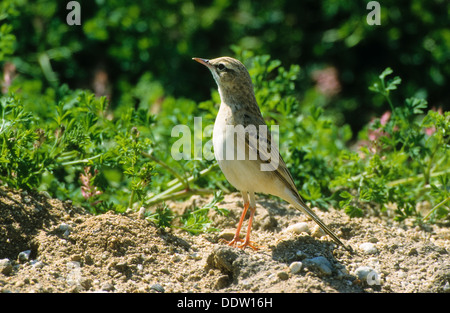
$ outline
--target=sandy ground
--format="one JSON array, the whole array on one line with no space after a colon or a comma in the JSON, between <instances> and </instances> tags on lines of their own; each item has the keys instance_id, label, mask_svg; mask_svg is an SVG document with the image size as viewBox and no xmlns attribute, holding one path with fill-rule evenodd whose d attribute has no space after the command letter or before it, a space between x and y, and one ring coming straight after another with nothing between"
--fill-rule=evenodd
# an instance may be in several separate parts
<instances>
[{"instance_id":1,"label":"sandy ground","mask_svg":"<svg viewBox=\"0 0 450 313\"><path fill-rule=\"evenodd\" d=\"M60 293L83 292L133 293L138 292L168 293L185 292L229 293L233 292L262 293L344 292L393 293L427 292L432 293L450 292L450 224L416 226L410 221L395 223L391 218L370 216L351 219L342 212L331 209L327 212L315 210L320 217L332 228L345 243L352 246L356 253L352 254L337 246L315 226L314 222L285 203L260 196L251 239L261 248L257 251L229 247L221 241L232 236L242 210L242 202L238 194L226 195L219 207L228 209L230 213L226 218L211 211L211 220L222 231L194 236L179 229L161 229L144 219L139 218L138 213L90 215L82 209L42 195L35 195L0 188L0 291L17 293L40 292ZM209 202L209 198L194 197L182 203L167 203L178 215L194 204L200 206Z\"/></svg>"}]
</instances>

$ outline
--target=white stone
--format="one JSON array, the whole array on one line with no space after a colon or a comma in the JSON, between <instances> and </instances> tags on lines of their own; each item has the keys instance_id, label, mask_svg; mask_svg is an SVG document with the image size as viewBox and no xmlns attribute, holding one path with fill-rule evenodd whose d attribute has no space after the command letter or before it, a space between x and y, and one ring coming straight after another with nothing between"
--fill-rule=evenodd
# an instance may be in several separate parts
<instances>
[{"instance_id":1,"label":"white stone","mask_svg":"<svg viewBox=\"0 0 450 313\"><path fill-rule=\"evenodd\" d=\"M302 262L297 261L292 263L291 263L289 267L291 272L291 273L295 274L301 271L303 265Z\"/></svg>"},{"instance_id":2,"label":"white stone","mask_svg":"<svg viewBox=\"0 0 450 313\"><path fill-rule=\"evenodd\" d=\"M287 230L293 232L297 234L301 234L303 232L310 233L310 230L308 224L305 222L300 222L289 226Z\"/></svg>"},{"instance_id":3,"label":"white stone","mask_svg":"<svg viewBox=\"0 0 450 313\"><path fill-rule=\"evenodd\" d=\"M355 275L361 280L365 280L368 276L370 273L374 271L374 269L368 266L359 266L355 271Z\"/></svg>"},{"instance_id":4,"label":"white stone","mask_svg":"<svg viewBox=\"0 0 450 313\"><path fill-rule=\"evenodd\" d=\"M366 243L362 243L359 247L363 252L363 253L368 254L376 254L378 251L376 247L373 243L367 242Z\"/></svg>"}]
</instances>

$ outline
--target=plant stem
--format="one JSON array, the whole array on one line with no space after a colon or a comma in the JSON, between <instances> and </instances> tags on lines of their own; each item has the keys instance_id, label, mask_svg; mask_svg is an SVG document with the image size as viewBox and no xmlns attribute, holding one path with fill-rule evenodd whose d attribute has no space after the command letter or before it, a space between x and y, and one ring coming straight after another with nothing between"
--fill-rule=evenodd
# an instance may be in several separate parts
<instances>
[{"instance_id":1,"label":"plant stem","mask_svg":"<svg viewBox=\"0 0 450 313\"><path fill-rule=\"evenodd\" d=\"M394 107L392 102L388 94L385 95L388 102L390 106L392 113L392 114L396 114L394 112Z\"/></svg>"},{"instance_id":2,"label":"plant stem","mask_svg":"<svg viewBox=\"0 0 450 313\"><path fill-rule=\"evenodd\" d=\"M430 174L432 169L433 161L434 157L439 149L440 145L436 145L430 156L430 158L428 162L428 165L425 172L424 171L425 177L425 183L428 184L429 184L430 180Z\"/></svg>"},{"instance_id":3,"label":"plant stem","mask_svg":"<svg viewBox=\"0 0 450 313\"><path fill-rule=\"evenodd\" d=\"M382 89L383 88L382 94L384 95L390 106L392 114L394 114L394 107L392 101L390 99L389 94L389 90L386 89L385 80L384 82L384 77L381 78Z\"/></svg>"},{"instance_id":4,"label":"plant stem","mask_svg":"<svg viewBox=\"0 0 450 313\"><path fill-rule=\"evenodd\" d=\"M190 191L193 190L195 191L199 189L194 189L186 188L184 183L179 182L170 188L156 195L151 196L150 199L145 203L150 204L154 204L166 200L176 198L180 198L180 195L186 196L191 195ZM217 162L209 167L201 171L197 177L191 176L186 180L188 184L196 179L201 177L205 175L211 171L217 164ZM180 190L183 190L183 192L179 193Z\"/></svg>"},{"instance_id":5,"label":"plant stem","mask_svg":"<svg viewBox=\"0 0 450 313\"><path fill-rule=\"evenodd\" d=\"M80 160L77 160L66 162L61 163L62 166L72 165L82 163L87 163L91 160L101 157L104 154L98 154L98 155L88 158Z\"/></svg>"},{"instance_id":6,"label":"plant stem","mask_svg":"<svg viewBox=\"0 0 450 313\"><path fill-rule=\"evenodd\" d=\"M415 181L422 180L425 176L424 174L420 174L412 177L410 177L404 178L389 182L387 185L388 187L392 187L403 184L417 182ZM445 170L447 171L436 172L432 174L429 174L429 178L436 177L445 174L450 173L450 170Z\"/></svg>"},{"instance_id":7,"label":"plant stem","mask_svg":"<svg viewBox=\"0 0 450 313\"><path fill-rule=\"evenodd\" d=\"M131 192L129 201L128 206L128 208L132 208L134 196L135 195L135 191L134 188Z\"/></svg>"},{"instance_id":8,"label":"plant stem","mask_svg":"<svg viewBox=\"0 0 450 313\"><path fill-rule=\"evenodd\" d=\"M439 207L443 206L446 202L450 200L450 197L448 197L442 201L436 205L436 206L432 208L428 214L423 218L424 221L430 217L432 213L438 209Z\"/></svg>"},{"instance_id":9,"label":"plant stem","mask_svg":"<svg viewBox=\"0 0 450 313\"><path fill-rule=\"evenodd\" d=\"M146 205L151 205L168 200L175 200L185 198L192 195L207 195L214 194L214 190L206 189L187 189L183 190L167 194L160 196L161 194L158 195L158 197L146 202Z\"/></svg>"},{"instance_id":10,"label":"plant stem","mask_svg":"<svg viewBox=\"0 0 450 313\"><path fill-rule=\"evenodd\" d=\"M174 170L172 168L162 161L156 158L152 155L150 153L142 152L143 155L151 159L158 164L165 168L173 174L178 180L179 181L183 183L184 187L188 189L189 187L188 181L187 181L185 177L183 177L180 175Z\"/></svg>"}]
</instances>

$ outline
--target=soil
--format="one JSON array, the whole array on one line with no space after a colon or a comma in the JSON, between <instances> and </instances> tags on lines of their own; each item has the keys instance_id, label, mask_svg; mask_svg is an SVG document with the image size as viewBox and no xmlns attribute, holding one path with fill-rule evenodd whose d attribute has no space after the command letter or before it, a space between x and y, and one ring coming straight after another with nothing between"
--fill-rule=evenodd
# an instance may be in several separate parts
<instances>
[{"instance_id":1,"label":"soil","mask_svg":"<svg viewBox=\"0 0 450 313\"><path fill-rule=\"evenodd\" d=\"M232 248L222 242L232 236L242 211L242 202L239 194L226 195L219 207L230 210L229 216L221 216L211 209L212 226L222 230L194 236L178 228L158 228L135 212L92 215L70 203L49 198L45 193L34 194L0 188L0 291L18 293L40 292L61 293L84 292L133 293L138 292L173 293L178 292L211 293L247 292L274 293L331 292L403 293L418 292L436 293L450 292L450 229L448 224L418 226L409 220L399 223L387 216L366 216L362 218L350 218L342 212L331 209L326 212L315 209L316 213L356 252L351 253L335 244L317 228L313 222L284 202L269 198L259 197L252 233L252 241L259 246L259 250ZM193 205L200 206L209 202L210 198L193 197L187 201L167 203L173 211L180 214ZM292 225L301 225L299 233L292 230Z\"/></svg>"}]
</instances>

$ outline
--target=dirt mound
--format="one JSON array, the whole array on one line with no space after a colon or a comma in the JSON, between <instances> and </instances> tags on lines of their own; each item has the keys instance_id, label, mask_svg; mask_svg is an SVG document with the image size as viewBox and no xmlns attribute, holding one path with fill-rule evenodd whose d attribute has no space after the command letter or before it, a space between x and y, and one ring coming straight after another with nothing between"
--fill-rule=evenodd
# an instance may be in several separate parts
<instances>
[{"instance_id":1,"label":"dirt mound","mask_svg":"<svg viewBox=\"0 0 450 313\"><path fill-rule=\"evenodd\" d=\"M36 195L0 189L0 291L9 292L268 292L450 292L450 232L448 227L435 225L424 227L396 223L390 224L382 217L349 218L339 211L316 212L344 241L355 249L356 254L352 254L334 244L316 228L314 223L284 203L264 198L259 199L252 240L261 247L259 251L234 249L221 243L221 239L231 237L242 210L242 203L238 194L227 195L219 206L231 211L227 217L212 215L215 224L222 232L193 236L179 229L161 229L138 217L137 213L123 214L110 213L94 216L68 202L64 203L41 194ZM194 197L184 203L167 203L174 211L181 213L195 201L198 206L211 200Z\"/></svg>"}]
</instances>

